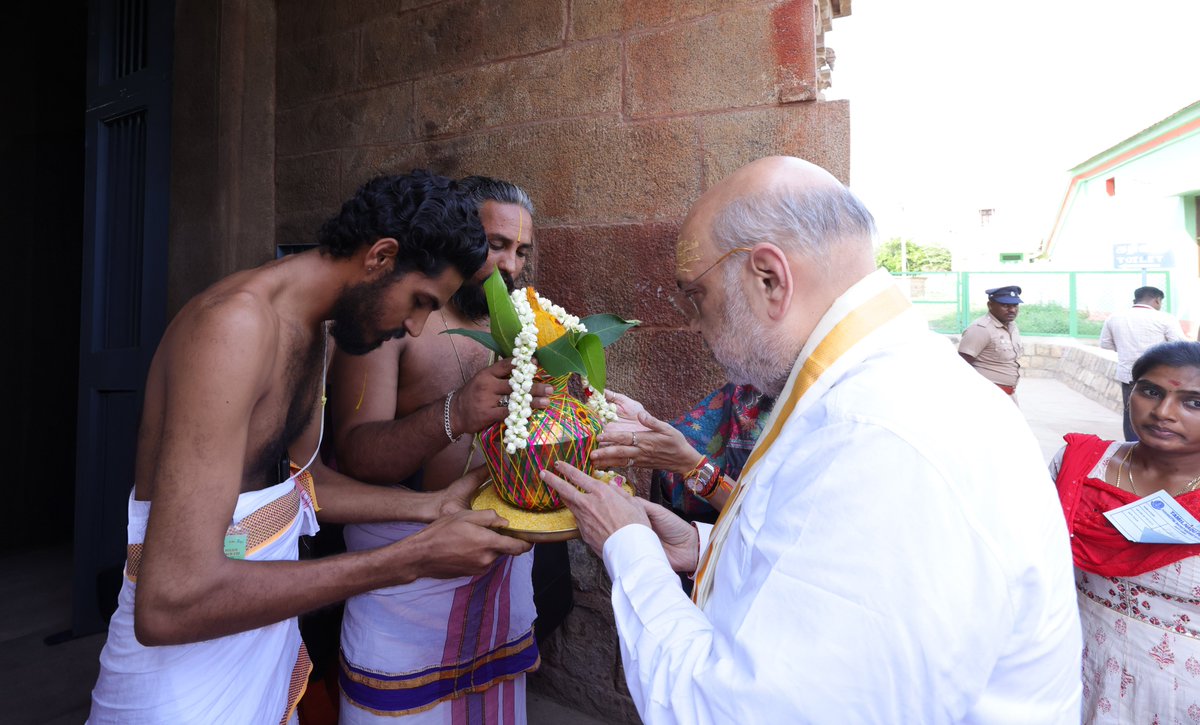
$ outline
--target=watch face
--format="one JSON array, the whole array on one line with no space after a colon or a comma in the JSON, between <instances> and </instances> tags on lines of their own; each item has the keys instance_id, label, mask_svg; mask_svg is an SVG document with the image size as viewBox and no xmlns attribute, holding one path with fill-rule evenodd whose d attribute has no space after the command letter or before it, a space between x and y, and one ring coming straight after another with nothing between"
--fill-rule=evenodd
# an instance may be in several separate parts
<instances>
[{"instance_id":1,"label":"watch face","mask_svg":"<svg viewBox=\"0 0 1200 725\"><path fill-rule=\"evenodd\" d=\"M693 494L697 494L702 491L707 487L716 471L716 468L710 462L706 462L700 469L695 476L685 479L685 485Z\"/></svg>"}]
</instances>

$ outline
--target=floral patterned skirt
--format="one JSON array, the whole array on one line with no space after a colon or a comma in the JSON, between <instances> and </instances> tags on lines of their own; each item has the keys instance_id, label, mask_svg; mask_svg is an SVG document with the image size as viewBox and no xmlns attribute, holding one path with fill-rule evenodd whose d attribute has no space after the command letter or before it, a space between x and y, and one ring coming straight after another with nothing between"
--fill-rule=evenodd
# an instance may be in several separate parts
<instances>
[{"instance_id":1,"label":"floral patterned skirt","mask_svg":"<svg viewBox=\"0 0 1200 725\"><path fill-rule=\"evenodd\" d=\"M1083 660L1083 722L1161 725L1200 722L1200 558L1192 557L1131 578L1108 578L1076 569L1076 581L1084 639Z\"/></svg>"}]
</instances>

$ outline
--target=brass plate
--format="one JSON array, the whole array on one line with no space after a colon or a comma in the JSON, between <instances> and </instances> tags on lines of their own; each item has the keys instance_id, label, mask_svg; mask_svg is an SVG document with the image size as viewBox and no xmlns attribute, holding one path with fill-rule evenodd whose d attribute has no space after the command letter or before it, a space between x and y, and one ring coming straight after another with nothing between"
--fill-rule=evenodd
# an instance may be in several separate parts
<instances>
[{"instance_id":1,"label":"brass plate","mask_svg":"<svg viewBox=\"0 0 1200 725\"><path fill-rule=\"evenodd\" d=\"M513 506L501 498L489 479L478 489L472 498L470 506L472 510L492 510L510 522L510 526L498 529L500 532L531 543L554 543L579 538L579 533L574 515L566 508L544 512L526 511ZM627 482L623 485L629 493L634 493L632 486Z\"/></svg>"}]
</instances>

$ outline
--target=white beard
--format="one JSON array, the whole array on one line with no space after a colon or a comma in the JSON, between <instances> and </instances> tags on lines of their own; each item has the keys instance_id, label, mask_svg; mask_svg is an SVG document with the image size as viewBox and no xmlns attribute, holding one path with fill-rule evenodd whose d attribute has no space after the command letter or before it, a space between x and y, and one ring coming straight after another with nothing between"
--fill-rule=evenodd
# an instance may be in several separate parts
<instances>
[{"instance_id":1,"label":"white beard","mask_svg":"<svg viewBox=\"0 0 1200 725\"><path fill-rule=\"evenodd\" d=\"M772 331L754 315L739 289L733 288L728 295L721 321L714 327L710 349L717 362L725 369L730 383L747 384L770 396L778 396L782 391L800 350L792 348L784 337Z\"/></svg>"}]
</instances>

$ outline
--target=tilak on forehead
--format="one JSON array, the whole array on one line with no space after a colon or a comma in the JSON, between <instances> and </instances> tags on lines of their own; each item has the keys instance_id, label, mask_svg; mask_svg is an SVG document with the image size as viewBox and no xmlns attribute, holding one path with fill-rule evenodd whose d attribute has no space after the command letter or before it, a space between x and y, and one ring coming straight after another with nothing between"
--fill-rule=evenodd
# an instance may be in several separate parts
<instances>
[{"instance_id":1,"label":"tilak on forehead","mask_svg":"<svg viewBox=\"0 0 1200 725\"><path fill-rule=\"evenodd\" d=\"M677 269L680 274L689 274L696 263L700 260L699 247L699 241L681 236L677 239L676 256L676 265Z\"/></svg>"}]
</instances>

